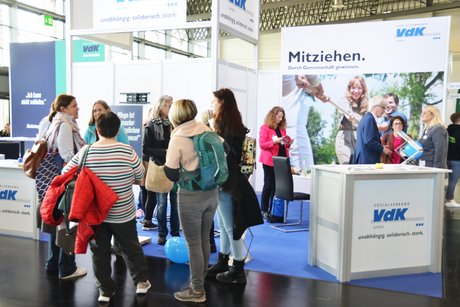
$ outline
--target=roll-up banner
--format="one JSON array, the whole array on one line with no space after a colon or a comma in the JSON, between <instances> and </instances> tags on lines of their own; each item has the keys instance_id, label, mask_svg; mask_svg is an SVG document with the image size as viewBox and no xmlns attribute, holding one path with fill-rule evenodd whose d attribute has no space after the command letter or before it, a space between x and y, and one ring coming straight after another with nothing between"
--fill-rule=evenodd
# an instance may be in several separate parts
<instances>
[{"instance_id":1,"label":"roll-up banner","mask_svg":"<svg viewBox=\"0 0 460 307\"><path fill-rule=\"evenodd\" d=\"M12 137L36 137L38 132L38 125L41 119L48 114L51 105L56 96L56 92L57 88L62 89L62 83L65 84L65 62L61 65L56 63L56 49L62 47L54 42L42 42L38 43L10 43L10 86ZM64 80L57 77L62 75L62 69L64 69Z\"/></svg>"},{"instance_id":2,"label":"roll-up banner","mask_svg":"<svg viewBox=\"0 0 460 307\"><path fill-rule=\"evenodd\" d=\"M408 123L407 133L416 139L420 136L421 123L420 118L422 107L426 105L436 105L443 115L445 109L446 89L446 73L448 65L448 56L450 16L418 19L333 25L282 28L281 65L282 77L282 105L286 113L288 135L294 139L291 150L291 163L296 167L307 167L314 164L322 164L334 162L348 163L352 150L356 124L350 125L344 118L344 112L351 111L361 116L368 111L366 105L372 97L392 93L397 95L399 99L398 111L407 117ZM363 92L359 100L352 100L350 89L354 83L359 83Z\"/></svg>"},{"instance_id":3,"label":"roll-up banner","mask_svg":"<svg viewBox=\"0 0 460 307\"><path fill-rule=\"evenodd\" d=\"M57 41L53 42L23 43L10 43L10 59L11 63L10 68L10 82L12 137L29 137L33 138L37 137L40 120L48 114L51 106L56 96L66 92L65 41ZM73 58L74 62L92 62L105 60L105 45L85 40L74 40L73 53Z\"/></svg>"}]
</instances>

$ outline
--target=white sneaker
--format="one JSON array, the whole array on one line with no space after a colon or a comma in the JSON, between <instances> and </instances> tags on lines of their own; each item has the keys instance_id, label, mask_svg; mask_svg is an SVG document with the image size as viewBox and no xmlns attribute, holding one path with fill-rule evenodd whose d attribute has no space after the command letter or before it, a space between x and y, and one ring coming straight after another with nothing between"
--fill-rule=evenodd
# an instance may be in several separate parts
<instances>
[{"instance_id":1,"label":"white sneaker","mask_svg":"<svg viewBox=\"0 0 460 307\"><path fill-rule=\"evenodd\" d=\"M136 294L143 294L147 293L147 292L151 287L151 283L147 280L148 281L140 282L138 283L136 287Z\"/></svg>"},{"instance_id":2,"label":"white sneaker","mask_svg":"<svg viewBox=\"0 0 460 307\"><path fill-rule=\"evenodd\" d=\"M460 204L457 203L453 200L451 200L445 203L445 207L450 208L460 208Z\"/></svg>"},{"instance_id":3,"label":"white sneaker","mask_svg":"<svg viewBox=\"0 0 460 307\"><path fill-rule=\"evenodd\" d=\"M100 294L98 298L98 302L101 303L109 303L111 298L110 296L103 296L105 295Z\"/></svg>"},{"instance_id":4,"label":"white sneaker","mask_svg":"<svg viewBox=\"0 0 460 307\"><path fill-rule=\"evenodd\" d=\"M62 277L58 277L62 280L64 280L76 278L85 276L87 274L87 270L86 269L81 267L77 267L77 268L74 273L71 274L67 276Z\"/></svg>"}]
</instances>

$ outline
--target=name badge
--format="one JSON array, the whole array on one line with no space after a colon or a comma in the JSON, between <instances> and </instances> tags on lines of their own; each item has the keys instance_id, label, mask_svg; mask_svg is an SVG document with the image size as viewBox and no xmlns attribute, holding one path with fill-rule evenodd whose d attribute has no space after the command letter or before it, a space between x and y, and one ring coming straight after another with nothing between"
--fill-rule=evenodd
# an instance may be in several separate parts
<instances>
[{"instance_id":1,"label":"name badge","mask_svg":"<svg viewBox=\"0 0 460 307\"><path fill-rule=\"evenodd\" d=\"M427 139L427 135L425 135L424 134L423 139Z\"/></svg>"}]
</instances>

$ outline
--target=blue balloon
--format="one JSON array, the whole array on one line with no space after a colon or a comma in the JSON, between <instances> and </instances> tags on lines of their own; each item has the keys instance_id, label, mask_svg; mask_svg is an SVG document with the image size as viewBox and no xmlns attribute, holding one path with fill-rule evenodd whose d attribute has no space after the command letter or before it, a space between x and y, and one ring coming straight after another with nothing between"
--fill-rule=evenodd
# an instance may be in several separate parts
<instances>
[{"instance_id":1,"label":"blue balloon","mask_svg":"<svg viewBox=\"0 0 460 307\"><path fill-rule=\"evenodd\" d=\"M165 253L167 258L173 262L178 263L185 263L189 261L188 250L187 245L185 239L181 237L173 237L169 239L168 239L165 245Z\"/></svg>"}]
</instances>

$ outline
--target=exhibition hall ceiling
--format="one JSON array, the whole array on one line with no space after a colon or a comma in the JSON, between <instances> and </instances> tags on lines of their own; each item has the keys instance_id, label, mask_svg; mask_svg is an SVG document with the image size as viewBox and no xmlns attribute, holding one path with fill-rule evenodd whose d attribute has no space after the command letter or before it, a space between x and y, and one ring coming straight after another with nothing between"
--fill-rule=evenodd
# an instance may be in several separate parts
<instances>
[{"instance_id":1,"label":"exhibition hall ceiling","mask_svg":"<svg viewBox=\"0 0 460 307\"><path fill-rule=\"evenodd\" d=\"M277 30L283 27L301 26L319 24L352 22L376 19L385 19L414 14L419 14L460 7L460 1L450 0L401 1L379 0L324 0L320 1L310 0L260 0L260 32ZM211 0L187 0L188 13L188 21L201 20L209 20L211 17Z\"/></svg>"}]
</instances>

